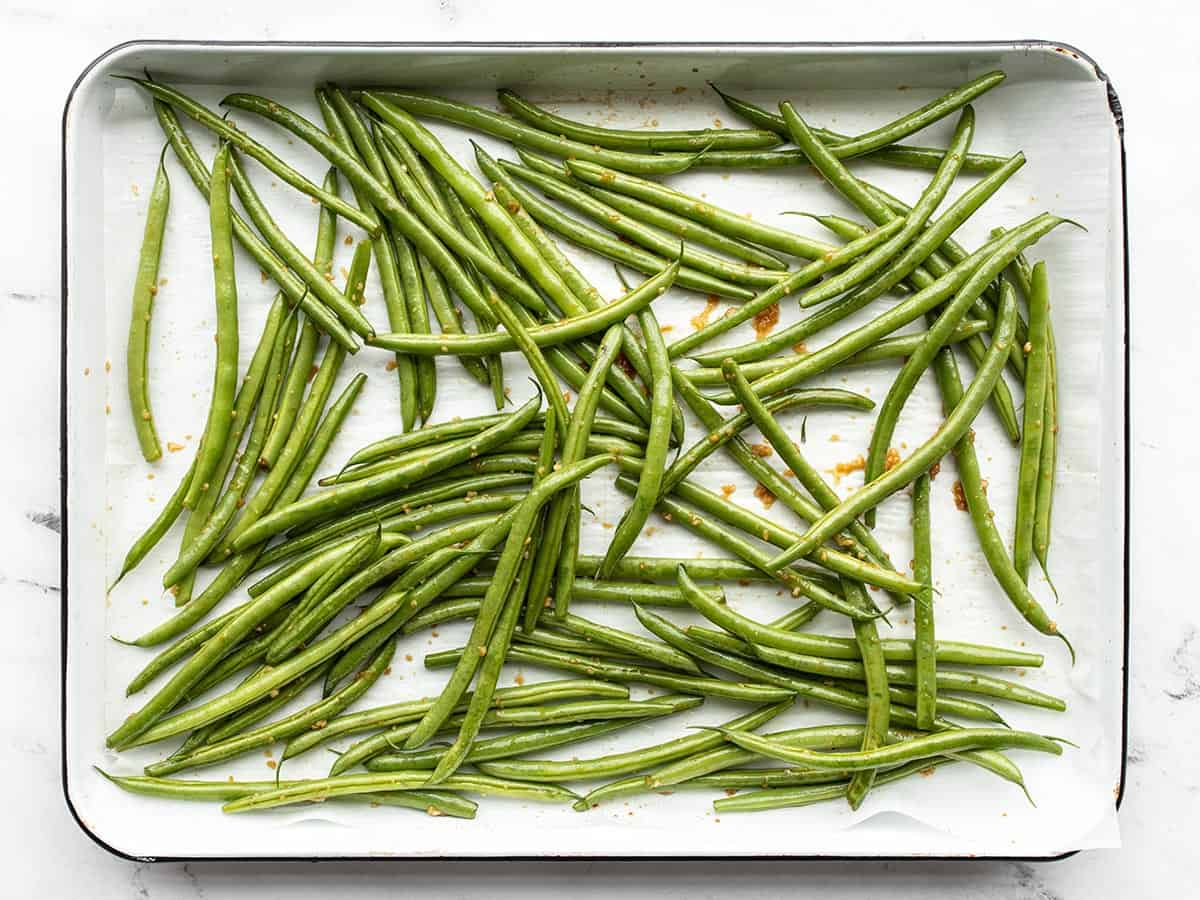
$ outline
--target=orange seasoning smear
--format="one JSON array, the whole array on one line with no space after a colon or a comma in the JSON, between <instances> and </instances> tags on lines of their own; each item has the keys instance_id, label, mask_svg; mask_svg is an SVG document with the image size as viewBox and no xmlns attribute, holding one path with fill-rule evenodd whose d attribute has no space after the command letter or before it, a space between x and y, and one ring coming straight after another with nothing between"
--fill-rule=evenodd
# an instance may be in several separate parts
<instances>
[{"instance_id":1,"label":"orange seasoning smear","mask_svg":"<svg viewBox=\"0 0 1200 900\"><path fill-rule=\"evenodd\" d=\"M961 481L956 480L952 488L955 505L958 510L963 511L968 511L969 509L963 486Z\"/></svg>"},{"instance_id":2,"label":"orange seasoning smear","mask_svg":"<svg viewBox=\"0 0 1200 900\"><path fill-rule=\"evenodd\" d=\"M760 483L754 488L754 494L759 500L765 508L770 508L774 503L776 499L775 495L768 490L765 486Z\"/></svg>"},{"instance_id":3,"label":"orange seasoning smear","mask_svg":"<svg viewBox=\"0 0 1200 900\"><path fill-rule=\"evenodd\" d=\"M751 451L754 456L762 458L773 456L773 449L768 443L756 443L751 445Z\"/></svg>"},{"instance_id":4,"label":"orange seasoning smear","mask_svg":"<svg viewBox=\"0 0 1200 900\"><path fill-rule=\"evenodd\" d=\"M714 295L709 294L707 298L705 308L690 320L694 330L698 331L704 328L708 324L712 314L717 309L720 304L720 300Z\"/></svg>"},{"instance_id":5,"label":"orange seasoning smear","mask_svg":"<svg viewBox=\"0 0 1200 900\"><path fill-rule=\"evenodd\" d=\"M865 470L866 464L864 457L861 454L848 461L837 463L831 471L835 478L835 481L840 481L842 477L846 476L854 472Z\"/></svg>"},{"instance_id":6,"label":"orange seasoning smear","mask_svg":"<svg viewBox=\"0 0 1200 900\"><path fill-rule=\"evenodd\" d=\"M732 484L724 484L719 487L724 498L728 499L736 490L736 486Z\"/></svg>"},{"instance_id":7,"label":"orange seasoning smear","mask_svg":"<svg viewBox=\"0 0 1200 900\"><path fill-rule=\"evenodd\" d=\"M758 313L753 317L753 321L756 337L760 340L769 335L779 321L779 316L780 312L778 303L773 303Z\"/></svg>"},{"instance_id":8,"label":"orange seasoning smear","mask_svg":"<svg viewBox=\"0 0 1200 900\"><path fill-rule=\"evenodd\" d=\"M887 451L885 461L885 471L890 470L896 466L902 460L899 451L895 448L889 448Z\"/></svg>"}]
</instances>

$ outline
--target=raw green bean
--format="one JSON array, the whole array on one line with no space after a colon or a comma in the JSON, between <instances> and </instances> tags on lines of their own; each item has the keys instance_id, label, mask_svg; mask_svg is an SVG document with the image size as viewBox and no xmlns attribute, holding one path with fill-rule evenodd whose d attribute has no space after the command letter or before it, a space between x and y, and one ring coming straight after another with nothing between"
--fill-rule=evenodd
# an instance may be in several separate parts
<instances>
[{"instance_id":1,"label":"raw green bean","mask_svg":"<svg viewBox=\"0 0 1200 900\"><path fill-rule=\"evenodd\" d=\"M163 239L170 203L170 186L162 155L160 157L147 209L143 238L134 283L127 351L127 371L128 393L135 431L143 457L148 463L159 459L162 453L153 420L149 395L148 368L150 322L154 299L159 289L158 274L163 244Z\"/></svg>"},{"instance_id":2,"label":"raw green bean","mask_svg":"<svg viewBox=\"0 0 1200 900\"><path fill-rule=\"evenodd\" d=\"M403 331L429 329L420 293L410 301L407 292L413 290L414 272L402 272L396 247L405 240L394 241L389 229L380 225L372 240L390 331ZM333 138L345 152L355 154L377 180L387 185L388 174L370 134L345 96L339 90L318 88L315 95L327 128ZM420 364L410 358L398 354L395 358L401 410L401 424L407 431L414 426L418 411L424 412L426 403L432 410L433 394L436 390L436 373L419 368ZM356 185L354 191L358 207L377 222L378 217L368 195ZM410 310L417 311L418 315L410 315Z\"/></svg>"},{"instance_id":3,"label":"raw green bean","mask_svg":"<svg viewBox=\"0 0 1200 900\"><path fill-rule=\"evenodd\" d=\"M947 453L970 429L972 422L988 396L1004 365L1015 327L1015 301L1011 294L1002 301L1000 321L985 364L959 402L955 405L938 431L905 459L813 523L802 538L770 561L771 566L781 566L810 553L859 515L909 484Z\"/></svg>"},{"instance_id":4,"label":"raw green bean","mask_svg":"<svg viewBox=\"0 0 1200 900\"><path fill-rule=\"evenodd\" d=\"M869 448L864 475L865 483L870 484L883 475L888 447L904 404L919 380L968 309L992 280L1006 269L1023 247L1035 241L1062 222L1051 217L1039 227L1028 232L1023 236L1002 239L1001 244L959 289L927 332L917 351L907 359L879 411Z\"/></svg>"},{"instance_id":5,"label":"raw green bean","mask_svg":"<svg viewBox=\"0 0 1200 900\"><path fill-rule=\"evenodd\" d=\"M207 419L197 452L195 468L184 503L185 508L194 508L203 494L207 492L229 437L238 378L238 322L236 273L234 263L229 184L230 172L233 167L228 144L222 144L214 161L209 202L211 243L216 299L216 339L217 352L212 392ZM221 485L212 485L213 492L219 491Z\"/></svg>"},{"instance_id":6,"label":"raw green bean","mask_svg":"<svg viewBox=\"0 0 1200 900\"><path fill-rule=\"evenodd\" d=\"M741 362L764 358L780 349L793 345L860 309L898 285L910 274L918 288L924 288L934 279L919 268L923 263L932 267L937 248L946 246L951 234L1024 164L1024 156L1018 153L1008 160L1002 167L967 190L904 251L892 265L854 293L789 327L773 334L765 341L726 349L723 353ZM850 231L838 231L849 239L856 239L868 233L854 225ZM714 352L709 359L702 355L695 357L705 365L718 365L721 359ZM982 259L988 248L982 248L969 258ZM837 217L819 217L823 223L836 223ZM905 207L898 215L907 215L912 211ZM936 272L940 278L949 269Z\"/></svg>"},{"instance_id":7,"label":"raw green bean","mask_svg":"<svg viewBox=\"0 0 1200 900\"><path fill-rule=\"evenodd\" d=\"M642 332L648 348L652 375L652 412L649 438L647 442L637 488L632 502L619 520L598 573L600 579L607 578L616 562L625 555L640 533L651 513L666 469L670 439L672 391L669 356L657 320L648 307L639 314Z\"/></svg>"},{"instance_id":8,"label":"raw green bean","mask_svg":"<svg viewBox=\"0 0 1200 900\"><path fill-rule=\"evenodd\" d=\"M156 720L176 703L227 651L264 620L316 580L324 568L339 558L345 551L339 547L316 558L300 572L244 606L237 616L226 622L172 677L169 682L135 713L125 719L106 741L107 746L120 749L142 742L145 734L150 732Z\"/></svg>"},{"instance_id":9,"label":"raw green bean","mask_svg":"<svg viewBox=\"0 0 1200 900\"><path fill-rule=\"evenodd\" d=\"M319 269L287 237L271 217L253 186L245 175L236 157L231 155L229 159L229 167L233 183L239 198L256 226L271 247L303 281L309 290L325 305L334 312L338 319L354 332L365 338L374 334L374 328L357 307L347 299Z\"/></svg>"},{"instance_id":10,"label":"raw green bean","mask_svg":"<svg viewBox=\"0 0 1200 900\"><path fill-rule=\"evenodd\" d=\"M1048 287L1045 264L1040 262L1033 267L1031 292L1028 297L1029 313L1023 433L1020 451L1013 551L1013 565L1021 579L1027 582L1030 561L1033 554L1033 539L1042 443L1044 432L1045 401L1047 392L1048 350L1047 322L1049 306Z\"/></svg>"},{"instance_id":11,"label":"raw green bean","mask_svg":"<svg viewBox=\"0 0 1200 900\"><path fill-rule=\"evenodd\" d=\"M947 151L943 149L899 144L891 144L863 155L876 162L883 162L903 167L914 168L935 169L942 163ZM731 110L759 128L773 131L783 137L789 137L786 125L782 117L750 103L726 94L710 82L710 86ZM963 172L984 173L993 171L1003 164L1005 158L987 154L969 153L964 155ZM814 126L813 131L825 144L834 145L848 141L852 137Z\"/></svg>"},{"instance_id":12,"label":"raw green bean","mask_svg":"<svg viewBox=\"0 0 1200 900\"><path fill-rule=\"evenodd\" d=\"M825 768L856 771L863 771L966 750L1020 748L1061 755L1061 745L1053 739L1037 734L1006 729L966 728L943 731L866 751L837 753L822 752L794 746L743 731L717 729L731 742L754 753L811 768Z\"/></svg>"},{"instance_id":13,"label":"raw green bean","mask_svg":"<svg viewBox=\"0 0 1200 900\"><path fill-rule=\"evenodd\" d=\"M476 741L464 761L471 764L498 759L506 759L513 756L581 741L640 724L639 719L614 719L563 725L554 725L539 729L527 729ZM446 748L431 748L422 750L380 754L365 761L364 767L373 772L428 770L437 765L446 752Z\"/></svg>"},{"instance_id":14,"label":"raw green bean","mask_svg":"<svg viewBox=\"0 0 1200 900\"><path fill-rule=\"evenodd\" d=\"M490 177L494 175L494 187L502 186L511 196L505 201L510 214L516 216L522 211L538 224L559 234L573 243L646 274L657 272L673 257L678 255L678 246L670 257L662 256L637 247L568 215L519 184L497 164L490 173L481 160L480 165ZM678 285L705 294L713 294L737 300L750 300L755 294L749 289L690 267L680 267ZM481 150L476 150L477 159L481 159Z\"/></svg>"},{"instance_id":15,"label":"raw green bean","mask_svg":"<svg viewBox=\"0 0 1200 900\"><path fill-rule=\"evenodd\" d=\"M380 727L418 721L437 698L426 699L402 702L332 718L319 728L314 726L311 731L300 734L289 742L281 755L281 760L292 758L338 735L356 733ZM587 679L566 679L498 689L491 702L496 708L540 704L573 698L586 697L617 699L628 699L628 689L607 682ZM466 711L467 698L456 708L455 712Z\"/></svg>"},{"instance_id":16,"label":"raw green bean","mask_svg":"<svg viewBox=\"0 0 1200 900\"><path fill-rule=\"evenodd\" d=\"M127 76L117 76L133 82L159 100L176 108L259 162L286 183L326 206L339 215L367 230L371 230L372 222L368 217L336 195L318 187L285 163L268 149L251 138L235 125L225 120L177 90L145 79Z\"/></svg>"},{"instance_id":17,"label":"raw green bean","mask_svg":"<svg viewBox=\"0 0 1200 900\"><path fill-rule=\"evenodd\" d=\"M559 308L568 308L576 298L555 270L550 266L520 229L515 226L507 212L477 180L448 153L436 136L405 111L380 101L368 92L361 97L363 104L383 118L385 122L400 132L444 179L469 208L473 210L502 243L518 264ZM570 296L564 305L563 297Z\"/></svg>"},{"instance_id":18,"label":"raw green bean","mask_svg":"<svg viewBox=\"0 0 1200 900\"><path fill-rule=\"evenodd\" d=\"M231 215L234 235L255 260L258 266L271 277L285 294L292 306L298 305L311 318L318 323L321 329L349 352L355 352L359 345L349 330L345 328L332 312L309 293L304 284L237 213ZM188 137L171 107L157 98L153 103L156 116L175 153L196 187L207 200L210 193L210 176L207 168Z\"/></svg>"},{"instance_id":19,"label":"raw green bean","mask_svg":"<svg viewBox=\"0 0 1200 900\"><path fill-rule=\"evenodd\" d=\"M535 346L547 347L574 341L603 330L646 307L674 283L679 269L679 262L672 262L629 294L597 310L528 329L528 335ZM425 355L452 354L485 355L518 350L515 337L502 332L471 335L439 335L435 336L384 334L377 335L368 342L373 346Z\"/></svg>"},{"instance_id":20,"label":"raw green bean","mask_svg":"<svg viewBox=\"0 0 1200 900\"><path fill-rule=\"evenodd\" d=\"M557 136L475 106L425 94L388 89L369 92L376 98L415 115L421 115L468 126L484 133L561 157L592 160L617 169L649 175L663 175L681 172L689 168L697 155L690 153L668 153L642 154L606 149Z\"/></svg>"},{"instance_id":21,"label":"raw green bean","mask_svg":"<svg viewBox=\"0 0 1200 900\"><path fill-rule=\"evenodd\" d=\"M756 149L773 147L781 142L778 135L768 130L730 129L702 129L685 131L633 130L605 128L574 121L551 113L522 98L514 92L501 89L498 93L499 101L509 112L538 129L589 145L617 150L650 153L658 151L694 151L716 149Z\"/></svg>"},{"instance_id":22,"label":"raw green bean","mask_svg":"<svg viewBox=\"0 0 1200 900\"><path fill-rule=\"evenodd\" d=\"M1060 638L1066 645L1074 662L1074 651L1071 644L1030 591L1012 565L1002 538L997 530L984 486L972 434L968 431L956 437L953 449L970 517L986 561L996 579L1018 612L1040 633ZM968 402L967 398L974 384L964 394L952 350L944 350L938 355L935 372L944 403L957 410ZM1002 310L1016 306L1011 286L1009 290L1002 290ZM992 346L994 350L1000 339L998 335Z\"/></svg>"},{"instance_id":23,"label":"raw green bean","mask_svg":"<svg viewBox=\"0 0 1200 900\"><path fill-rule=\"evenodd\" d=\"M913 569L915 578L925 585L914 596L915 672L916 676L918 728L931 730L937 701L936 647L932 581L932 553L930 507L930 475L923 474L913 483L913 512L912 516L914 553Z\"/></svg>"},{"instance_id":24,"label":"raw green bean","mask_svg":"<svg viewBox=\"0 0 1200 900\"><path fill-rule=\"evenodd\" d=\"M889 246L905 225L905 220L897 219L859 238L792 273L748 302L674 342L668 348L672 359L681 356L750 319L800 288L816 281L828 271L848 264L874 249Z\"/></svg>"},{"instance_id":25,"label":"raw green bean","mask_svg":"<svg viewBox=\"0 0 1200 900\"><path fill-rule=\"evenodd\" d=\"M573 176L588 184L625 194L699 222L728 236L746 240L782 252L808 259L817 259L838 250L836 246L802 236L788 230L763 224L715 206L657 183L619 172L587 160L582 156L567 158L565 164Z\"/></svg>"},{"instance_id":26,"label":"raw green bean","mask_svg":"<svg viewBox=\"0 0 1200 900\"><path fill-rule=\"evenodd\" d=\"M233 542L238 550L254 545L289 528L336 514L370 500L398 491L434 474L444 472L459 463L471 460L523 430L540 408L540 397L535 397L515 412L504 422L474 436L461 440L437 453L374 478L334 487L326 491L306 497L260 518Z\"/></svg>"},{"instance_id":27,"label":"raw green bean","mask_svg":"<svg viewBox=\"0 0 1200 900\"><path fill-rule=\"evenodd\" d=\"M620 211L569 182L567 174L561 167L530 154L523 154L524 166L500 159L499 164L504 171L540 189L544 195L560 202L622 237L666 258L679 255L683 265L717 278L744 285L766 287L777 284L786 275L776 270L749 266L688 246L671 236L624 215Z\"/></svg>"},{"instance_id":28,"label":"raw green bean","mask_svg":"<svg viewBox=\"0 0 1200 900\"><path fill-rule=\"evenodd\" d=\"M532 646L514 646L510 651L509 660L577 672L589 676L609 679L620 682L640 682L700 696L715 696L748 702L777 702L790 698L792 691L760 684L730 682L714 678L702 678L665 672L661 670L603 662ZM425 666L435 668L453 664L462 654L461 650L455 649L425 656Z\"/></svg>"},{"instance_id":29,"label":"raw green bean","mask_svg":"<svg viewBox=\"0 0 1200 900\"><path fill-rule=\"evenodd\" d=\"M743 411L721 422L720 425L678 455L662 478L662 493L669 493L675 485L685 478L705 459L752 424L749 414ZM838 389L821 389L796 390L767 399L764 404L773 413L795 408L842 407L866 411L874 408L874 402L862 395ZM680 372L685 378L690 378L691 372Z\"/></svg>"},{"instance_id":30,"label":"raw green bean","mask_svg":"<svg viewBox=\"0 0 1200 900\"><path fill-rule=\"evenodd\" d=\"M860 659L854 640L785 630L756 622L714 600L704 590L686 595L697 611L711 622L751 643L831 659ZM1043 660L1040 654L959 642L937 641L935 646L938 662L965 665L1040 666ZM890 662L911 662L914 658L914 641L907 639L883 639L881 644L885 659Z\"/></svg>"},{"instance_id":31,"label":"raw green bean","mask_svg":"<svg viewBox=\"0 0 1200 900\"><path fill-rule=\"evenodd\" d=\"M731 797L719 798L713 802L714 811L722 813L733 812L749 812L805 806L826 800L837 799L848 794L848 789L852 781L805 787L793 787L771 788ZM876 787L918 774L926 775L935 767L955 762L953 756L917 761L879 773L875 780ZM818 778L820 775L812 775L808 778Z\"/></svg>"},{"instance_id":32,"label":"raw green bean","mask_svg":"<svg viewBox=\"0 0 1200 900\"><path fill-rule=\"evenodd\" d=\"M562 782L613 777L643 770L721 746L721 739L718 735L697 733L650 746L590 759L552 760L505 759L480 765L481 770L493 775L517 780ZM791 701L783 701L757 710L728 722L725 727L750 730L758 728L792 706Z\"/></svg>"},{"instance_id":33,"label":"raw green bean","mask_svg":"<svg viewBox=\"0 0 1200 900\"><path fill-rule=\"evenodd\" d=\"M403 773L374 773L342 776L296 783L292 786L250 795L226 803L222 810L232 813L250 811L303 802L320 802L353 794L418 790L426 785L427 774L422 772ZM465 773L450 777L440 783L440 790L476 793L547 802L569 802L577 799L576 795L562 788L550 785L533 785L516 782L509 782L480 775Z\"/></svg>"},{"instance_id":34,"label":"raw green bean","mask_svg":"<svg viewBox=\"0 0 1200 900\"><path fill-rule=\"evenodd\" d=\"M353 681L333 695L308 706L286 717L251 730L230 733L203 746L182 757L174 757L147 767L145 774L159 776L215 763L308 731L331 719L366 693L390 665L395 645L394 641L388 643L375 654L368 666L363 669Z\"/></svg>"}]
</instances>

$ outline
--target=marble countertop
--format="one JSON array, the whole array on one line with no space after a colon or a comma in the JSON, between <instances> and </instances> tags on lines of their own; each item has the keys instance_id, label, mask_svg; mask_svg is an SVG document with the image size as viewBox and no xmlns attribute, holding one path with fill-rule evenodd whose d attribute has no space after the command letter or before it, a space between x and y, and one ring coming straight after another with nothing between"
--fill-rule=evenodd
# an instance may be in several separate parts
<instances>
[{"instance_id":1,"label":"marble countertop","mask_svg":"<svg viewBox=\"0 0 1200 900\"><path fill-rule=\"evenodd\" d=\"M803 885L810 894L871 897L1042 898L1162 896L1188 882L1200 814L1200 772L1193 743L1200 729L1200 614L1177 570L1193 543L1187 513L1200 497L1193 474L1197 425L1189 389L1196 384L1192 336L1200 332L1200 258L1191 243L1193 210L1200 207L1200 180L1194 177L1200 103L1200 58L1193 44L1200 8L1181 2L1047 4L1023 0L973 9L964 4L861 2L844 9L823 7L819 18L790 3L744 0L736 16L705 17L695 5L609 2L600 17L577 4L419 0L378 13L370 2L233 4L223 0L169 10L144 0L43 4L6 0L0 6L0 68L6 84L6 138L0 148L3 195L10 210L0 248L0 322L11 339L0 361L0 381L12 431L0 446L0 576L7 624L0 632L0 678L12 698L0 723L0 770L8 776L5 878L11 896L71 897L83 887L93 898L316 897L352 886L363 896L436 893L442 897L552 895L607 896L619 890L666 897L775 896ZM60 782L58 421L59 271L59 142L62 101L80 70L109 46L139 37L352 40L929 40L1047 37L1079 46L1100 62L1115 84L1126 115L1132 264L1132 650L1128 768L1121 822L1123 850L1089 852L1058 863L900 863L374 864L136 864L112 857L81 832L64 805Z\"/></svg>"}]
</instances>

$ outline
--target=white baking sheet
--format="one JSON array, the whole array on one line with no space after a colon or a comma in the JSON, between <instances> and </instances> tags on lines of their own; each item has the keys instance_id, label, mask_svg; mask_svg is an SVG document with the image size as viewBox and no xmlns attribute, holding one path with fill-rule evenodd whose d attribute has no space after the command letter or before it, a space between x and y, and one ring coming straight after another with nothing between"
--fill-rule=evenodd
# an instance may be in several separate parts
<instances>
[{"instance_id":1,"label":"white baking sheet","mask_svg":"<svg viewBox=\"0 0 1200 900\"><path fill-rule=\"evenodd\" d=\"M1102 80L1069 51L1045 47L545 49L160 48L132 46L91 72L70 106L67 123L69 580L66 733L67 796L87 830L119 852L137 856L712 856L879 855L1042 856L1119 844L1114 799L1120 779L1123 622L1123 280L1119 142ZM1058 229L1032 252L1048 261L1059 358L1062 421L1051 564L1061 604L1038 575L1032 584L1080 653L1073 670L1061 644L1034 633L1015 613L986 570L966 515L953 505L954 463L946 459L933 491L938 636L1023 647L1046 653L1044 669L1000 673L1068 699L1065 715L1000 703L1011 725L1067 737L1080 746L1057 758L1015 752L1038 807L1030 807L1016 788L969 766L953 766L877 790L857 813L840 803L753 815L714 815L706 791L632 798L587 812L487 798L474 822L331 804L228 817L216 807L131 796L98 779L90 765L133 774L163 750L106 752L102 737L151 694L124 699L123 686L152 654L108 641L106 635L134 636L173 613L157 581L178 547L179 526L107 598L105 592L131 540L159 510L189 464L209 398L213 322L206 206L169 153L173 193L151 342L151 395L161 441L184 445L151 467L142 461L130 426L123 363L132 276L161 137L144 95L103 75L146 67L213 106L229 90L263 90L317 120L310 87L325 78L427 86L491 108L496 85L510 85L572 117L617 126L695 127L734 119L705 86L706 78L768 107L789 96L813 122L851 133L874 125L990 68L1004 67L1011 80L978 102L977 150L1005 154L1023 148L1030 163L957 236L974 247L996 223L1011 226L1046 208L1083 223L1088 232ZM757 173L696 172L670 182L728 208L824 237L814 222L778 217L785 209L857 214L809 172L797 168ZM365 349L346 365L339 383L364 370L370 380L322 469L331 472L357 447L398 430L397 390L386 353ZM392 669L359 707L437 693L446 674L422 669L422 654L461 643L465 625L450 625L403 641ZM819 410L808 415L806 454L823 471L864 453L875 416ZM681 733L685 725L720 722L746 708L711 700L700 709L545 756L585 756L652 743ZM1002 533L1011 532L1016 455L987 410L976 425L984 472ZM601 553L625 503L605 469L585 484L584 552ZM434 421L489 412L489 396L448 358L438 360L439 398ZM270 209L303 248L313 241L313 203L247 163ZM275 290L238 251L243 366ZM779 503L765 512L744 475L719 453L696 476L704 485L734 485L733 500L794 527L798 523ZM940 422L940 402L928 378L908 402L895 445L916 447ZM722 554L657 517L631 552L684 557ZM247 113L233 117L316 182L326 168L316 153ZM911 557L906 494L882 506L878 534L899 565ZM813 384L844 387L882 400L896 367L879 365L830 373ZM689 332L705 298L675 289L655 305L669 338ZM759 586L729 590L735 607L764 620L787 611L791 599ZM929 175L858 164L855 169L911 202ZM269 754L260 753L184 777L270 779ZM608 297L619 289L608 262L568 250ZM323 775L332 758L323 749L285 764L285 778ZM841 720L837 711L800 705L772 728ZM580 602L579 613L637 630L631 611ZM523 361L511 354L504 362L515 403L532 393ZM471 160L465 131L433 125L459 160ZM359 231L340 226L335 273L347 264ZM366 309L377 324L386 322L373 274ZM563 675L508 666L501 682ZM952 122L918 135L920 143L944 142ZM188 122L202 153L211 158L215 140ZM895 635L912 632L905 610L892 615ZM843 495L862 484L856 472L836 483ZM781 327L796 318L795 303L783 302ZM845 626L830 615L816 624L840 634ZM483 139L490 152L515 159L501 143ZM752 332L742 325L728 339L740 343ZM878 313L877 304L845 327ZM798 434L801 414L785 420ZM690 418L687 444L700 432Z\"/></svg>"}]
</instances>

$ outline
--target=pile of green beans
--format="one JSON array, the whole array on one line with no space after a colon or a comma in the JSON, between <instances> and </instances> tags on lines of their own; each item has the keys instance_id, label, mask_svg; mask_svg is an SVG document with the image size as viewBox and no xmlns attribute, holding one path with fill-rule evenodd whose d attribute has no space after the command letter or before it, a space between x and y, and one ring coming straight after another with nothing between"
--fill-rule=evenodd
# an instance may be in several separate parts
<instances>
[{"instance_id":1,"label":"pile of green beans","mask_svg":"<svg viewBox=\"0 0 1200 900\"><path fill-rule=\"evenodd\" d=\"M1024 252L1066 220L1047 212L1003 229L969 252L953 234L1026 163L1023 156L974 152L976 103L1005 79L992 71L862 135L811 127L787 99L776 113L716 92L750 127L628 130L576 122L507 89L498 93L505 114L408 89L316 87L321 125L265 96L237 92L221 102L249 121L264 120L314 149L331 167L319 187L236 123L151 77L127 79L146 95L167 142L154 174L133 287L126 373L134 436L148 464L163 456L149 398L150 322L171 206L168 164L172 154L207 201L216 316L213 383L195 457L161 513L127 552L115 584L141 563L182 515L183 544L161 578L182 609L126 645L154 651L125 689L138 703L106 738L114 753L179 738L183 743L136 775L102 775L121 789L154 797L220 801L227 813L343 798L472 820L478 808L464 793L594 807L613 798L677 787L723 791L714 809L742 813L844 799L856 809L880 786L959 760L1025 789L1024 775L1002 750L1061 754L1063 741L1006 725L1021 710L1065 711L1067 701L982 668L1041 668L1041 652L951 640L936 610L937 533L932 512L935 467L952 456L986 568L1019 613L1041 634L1067 640L1029 582L1033 557L1046 574L1059 427L1049 268ZM840 244L749 218L658 180L692 168L793 168L796 179L822 179L868 221L813 215ZM842 494L809 459L803 413L874 417L863 488ZM372 443L325 462L345 423L355 408L369 374L342 370L359 349L386 354L400 413ZM1019 447L1011 553L988 502L973 425L988 403ZM265 781L193 781L168 776L245 757L285 740L280 765L330 741L341 743L327 777ZM438 694L375 702L399 656L445 622L466 622L465 644L425 654L426 669L450 671ZM235 242L279 288L245 372L239 369L240 324ZM269 212L256 186L260 167L316 204L317 248L309 258ZM586 515L580 484L608 470L630 500L601 555L581 553ZM945 408L941 424L902 459L891 445L899 417L925 370L932 369ZM713 456L734 464L795 520L786 524L702 487L694 477ZM497 413L440 419L438 356L453 356ZM727 553L680 558L630 555L655 514ZM911 487L912 565L899 572L874 525L876 508ZM682 290L741 304L669 342L658 314ZM832 367L894 363L899 374L884 400L808 383ZM647 277L608 300L559 246L558 237ZM927 170L927 183L911 206L859 177L856 160ZM516 159L494 157L473 141L477 177L427 123L438 119L511 144ZM732 348L715 343L794 295L807 314L797 324ZM538 394L509 409L503 354L522 355ZM582 743L661 719L657 741L617 752ZM740 611L739 591L752 585L776 587L782 608L766 622ZM812 352L792 347L875 303L887 308ZM338 222L360 230L342 288L332 270ZM859 719L758 733L779 715L820 716L824 707ZM958 122L945 149L898 143L952 114ZM751 706L735 717L674 724L688 710L703 717L710 697ZM566 673L557 679L501 686L511 666ZM211 166L184 129L180 114L217 139ZM593 617L606 606L628 610L626 628ZM913 638L888 630L912 602ZM1005 370L1025 393L1019 422ZM935 214L960 179L982 176ZM975 373L965 385L956 358L965 349ZM533 758L551 748L568 748L566 759ZM688 436L684 405L701 424ZM925 316L925 330L896 333ZM380 297L366 279L374 261ZM381 303L387 328L371 321Z\"/></svg>"}]
</instances>

